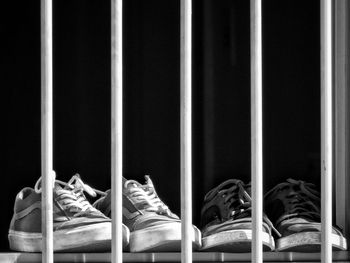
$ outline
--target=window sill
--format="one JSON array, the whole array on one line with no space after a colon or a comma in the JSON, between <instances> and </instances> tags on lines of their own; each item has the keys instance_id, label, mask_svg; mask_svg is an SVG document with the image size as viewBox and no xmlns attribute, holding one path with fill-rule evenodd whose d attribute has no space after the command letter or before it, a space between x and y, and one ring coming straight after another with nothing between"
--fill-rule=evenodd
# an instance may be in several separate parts
<instances>
[{"instance_id":1,"label":"window sill","mask_svg":"<svg viewBox=\"0 0 350 263\"><path fill-rule=\"evenodd\" d=\"M193 252L193 262L251 262L251 253L232 253L210 252ZM286 252L264 252L264 262L320 262L321 258L320 253L308 253ZM94 262L94 263L101 262L111 262L111 253L55 253L54 258L56 262L71 262L69 263L77 262L81 263ZM181 262L181 253L123 253L124 262ZM8 253L0 253L0 262L4 263L23 262L41 262L41 253L24 253L10 252ZM333 262L350 262L350 251L341 251L339 252L333 252Z\"/></svg>"}]
</instances>

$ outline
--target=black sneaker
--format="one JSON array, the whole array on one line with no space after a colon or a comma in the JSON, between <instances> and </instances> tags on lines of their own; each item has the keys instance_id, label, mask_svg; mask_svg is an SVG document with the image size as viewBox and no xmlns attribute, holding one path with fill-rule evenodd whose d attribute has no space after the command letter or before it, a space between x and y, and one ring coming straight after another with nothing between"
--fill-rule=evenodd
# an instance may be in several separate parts
<instances>
[{"instance_id":1,"label":"black sneaker","mask_svg":"<svg viewBox=\"0 0 350 263\"><path fill-rule=\"evenodd\" d=\"M232 252L250 252L252 240L252 226L251 209L250 184L246 185L241 180L229 179L207 193L204 199L204 204L201 213L202 243L202 250L209 251ZM263 223L263 229L262 238L264 251L269 251L274 250L274 240L271 233L271 229L275 229L269 219L264 214Z\"/></svg>"},{"instance_id":2,"label":"black sneaker","mask_svg":"<svg viewBox=\"0 0 350 263\"><path fill-rule=\"evenodd\" d=\"M109 251L111 247L111 220L92 206L85 197L83 190L93 194L94 190L90 187L82 182L79 176L73 176L71 180L67 183L57 180L54 181L53 196L53 247L54 251L74 251L78 252L93 251ZM41 189L39 186L42 179L38 179L34 189L28 187L23 189L17 194L14 207L14 214L10 224L9 234L8 235L10 247L13 250L28 252L40 252L42 248L41 217Z\"/></svg>"},{"instance_id":3,"label":"black sneaker","mask_svg":"<svg viewBox=\"0 0 350 263\"><path fill-rule=\"evenodd\" d=\"M314 252L321 250L321 233L320 200L320 194L316 189L314 184L304 182L292 179L287 179L287 181L279 184L269 191L265 196L265 210L274 223L277 229L283 236L276 241L276 250L281 251ZM334 226L331 240L334 250L346 250L347 246L346 240L339 229Z\"/></svg>"},{"instance_id":4,"label":"black sneaker","mask_svg":"<svg viewBox=\"0 0 350 263\"><path fill-rule=\"evenodd\" d=\"M169 208L161 201L156 192L152 182L149 176L145 176L146 180L146 184L142 185L136 181L123 179L123 222L130 230L130 252L146 252L181 251L181 221L178 216L171 212ZM107 190L107 195L94 203L94 206L106 215L110 217L111 192ZM193 247L196 251L201 245L201 232L193 225Z\"/></svg>"}]
</instances>

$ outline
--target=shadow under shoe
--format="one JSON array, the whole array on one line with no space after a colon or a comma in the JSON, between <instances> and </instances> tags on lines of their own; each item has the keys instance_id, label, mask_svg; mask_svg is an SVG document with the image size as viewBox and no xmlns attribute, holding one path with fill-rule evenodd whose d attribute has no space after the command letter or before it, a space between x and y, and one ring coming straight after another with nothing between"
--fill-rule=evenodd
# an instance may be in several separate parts
<instances>
[{"instance_id":1,"label":"shadow under shoe","mask_svg":"<svg viewBox=\"0 0 350 263\"><path fill-rule=\"evenodd\" d=\"M53 190L53 248L55 252L62 251L74 251L78 252L93 251L109 251L111 247L111 224L110 219L94 208L87 200L83 192L85 186L77 176L73 176L70 182L66 183L56 180ZM11 222L8 236L11 250L30 252L41 252L42 248L41 219L41 189L39 188L40 178L36 185L35 190L31 188L25 188L18 193L16 197L14 209L14 214Z\"/></svg>"},{"instance_id":2,"label":"shadow under shoe","mask_svg":"<svg viewBox=\"0 0 350 263\"><path fill-rule=\"evenodd\" d=\"M229 179L207 193L205 197L201 213L202 243L202 251L214 251L238 253L251 251L252 239L251 197L250 196L250 185L245 185L242 181L234 179ZM274 240L271 233L271 229L274 229L270 220L264 214L263 221L263 230L262 234L263 246L264 251L270 251L275 249Z\"/></svg>"},{"instance_id":3,"label":"shadow under shoe","mask_svg":"<svg viewBox=\"0 0 350 263\"><path fill-rule=\"evenodd\" d=\"M265 211L269 214L277 229L283 236L276 241L276 250L281 251L310 252L319 252L321 249L321 235L320 202L320 195L313 184L288 178L286 182L280 183L268 192L265 196ZM333 226L331 238L331 242L334 250L347 250L347 241L339 229Z\"/></svg>"},{"instance_id":4,"label":"shadow under shoe","mask_svg":"<svg viewBox=\"0 0 350 263\"><path fill-rule=\"evenodd\" d=\"M123 222L130 230L130 252L172 252L181 251L181 221L178 216L171 212L169 208L161 201L156 192L153 184L149 176L145 176L146 180L146 184L142 185L136 181L123 179ZM105 215L110 216L111 210L110 206L111 198L111 193L107 190L107 195L93 204L97 209L101 210ZM192 238L192 243L195 250L199 249L201 245L201 232L193 225Z\"/></svg>"}]
</instances>

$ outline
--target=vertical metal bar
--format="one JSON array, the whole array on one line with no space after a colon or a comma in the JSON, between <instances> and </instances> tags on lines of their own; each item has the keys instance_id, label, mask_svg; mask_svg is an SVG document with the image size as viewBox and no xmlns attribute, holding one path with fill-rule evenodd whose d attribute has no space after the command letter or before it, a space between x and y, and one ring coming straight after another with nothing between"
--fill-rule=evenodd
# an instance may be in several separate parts
<instances>
[{"instance_id":1,"label":"vertical metal bar","mask_svg":"<svg viewBox=\"0 0 350 263\"><path fill-rule=\"evenodd\" d=\"M332 246L331 242L332 226L332 191L333 151L333 136L332 132L333 128L332 103L333 98L332 89L332 8L332 0L321 0L321 12L320 16L321 36L321 108L321 208L322 230L322 244L321 248L322 262L328 263L332 261Z\"/></svg>"},{"instance_id":2,"label":"vertical metal bar","mask_svg":"<svg viewBox=\"0 0 350 263\"><path fill-rule=\"evenodd\" d=\"M192 114L191 107L192 109L191 101L192 77L191 73L192 63L192 22L192 5L191 0L181 0L180 13L181 32L180 49L180 75L180 101L181 107L180 111L181 141L181 208L182 235L181 254L181 259L183 263L188 263L192 262L192 135L191 137L192 127L191 123Z\"/></svg>"},{"instance_id":3,"label":"vertical metal bar","mask_svg":"<svg viewBox=\"0 0 350 263\"><path fill-rule=\"evenodd\" d=\"M123 234L122 229L122 160L122 141L123 137L122 130L123 113L122 109L123 95L123 89L122 66L123 61L122 38L122 0L111 0L111 181L112 201L111 199L112 225L112 263L118 263L122 262L122 254L123 250L122 243L122 238Z\"/></svg>"},{"instance_id":4,"label":"vertical metal bar","mask_svg":"<svg viewBox=\"0 0 350 263\"><path fill-rule=\"evenodd\" d=\"M262 126L262 19L261 0L251 0L250 4L251 28L251 157L252 161L251 166L252 188L252 212L253 232L252 236L253 240L252 247L252 262L262 262L263 257L262 236L262 218L263 190L262 186L263 174L263 149Z\"/></svg>"},{"instance_id":5,"label":"vertical metal bar","mask_svg":"<svg viewBox=\"0 0 350 263\"><path fill-rule=\"evenodd\" d=\"M41 165L42 187L42 262L49 263L53 262L53 195L52 190L53 180L52 176L53 166L53 118L52 95L53 83L52 40L52 0L41 0Z\"/></svg>"},{"instance_id":6,"label":"vertical metal bar","mask_svg":"<svg viewBox=\"0 0 350 263\"><path fill-rule=\"evenodd\" d=\"M347 215L347 209L349 197L349 165L348 161L350 148L349 145L349 118L348 114L349 108L349 93L348 89L349 83L348 69L349 59L349 34L348 30L349 26L349 0L338 0L334 2L334 56L334 89L335 117L334 115L335 131L334 166L334 180L336 195L335 205L336 215L336 225L343 229L346 237L349 237L349 219Z\"/></svg>"}]
</instances>

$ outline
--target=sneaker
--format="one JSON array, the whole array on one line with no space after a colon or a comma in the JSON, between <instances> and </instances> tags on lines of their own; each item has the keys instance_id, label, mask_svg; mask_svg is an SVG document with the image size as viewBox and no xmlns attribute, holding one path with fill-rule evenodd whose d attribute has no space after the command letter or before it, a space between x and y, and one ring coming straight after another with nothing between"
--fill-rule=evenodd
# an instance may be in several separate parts
<instances>
[{"instance_id":1,"label":"sneaker","mask_svg":"<svg viewBox=\"0 0 350 263\"><path fill-rule=\"evenodd\" d=\"M111 220L91 205L86 198L83 191L94 194L94 190L90 187L82 182L79 176L76 175L67 183L54 179L53 196L53 251L60 251L78 252L93 251L108 251L111 247ZM41 177L37 182L34 189L27 187L20 191L16 196L14 208L14 214L11 221L8 235L10 247L13 250L27 252L41 252L42 248L41 209ZM125 243L127 243L127 228L124 233L125 237Z\"/></svg>"},{"instance_id":2,"label":"sneaker","mask_svg":"<svg viewBox=\"0 0 350 263\"><path fill-rule=\"evenodd\" d=\"M251 188L250 184L246 185L241 180L229 179L207 193L204 199L204 203L201 212L202 246L202 250L207 251L234 252L232 253L247 252L251 251L252 236L251 199L249 193ZM271 229L275 230L270 220L264 214L263 221L263 229L262 238L264 251L269 251L274 250L274 240L271 233Z\"/></svg>"},{"instance_id":3,"label":"sneaker","mask_svg":"<svg viewBox=\"0 0 350 263\"><path fill-rule=\"evenodd\" d=\"M287 182L280 183L268 192L265 196L265 211L269 214L277 229L283 236L276 241L276 250L281 251L314 252L321 250L321 233L320 200L320 194L316 189L314 184L287 178ZM332 235L331 239L334 250L346 250L347 246L346 240L339 229L333 227Z\"/></svg>"},{"instance_id":4,"label":"sneaker","mask_svg":"<svg viewBox=\"0 0 350 263\"><path fill-rule=\"evenodd\" d=\"M123 177L123 222L130 230L130 252L170 252L181 251L181 221L178 216L171 212L169 208L161 201L156 192L153 184L149 176L145 176L146 184L142 186L139 182L132 180L127 180ZM111 192L107 190L107 195L96 202L94 206L106 215L110 217ZM195 251L201 247L201 232L193 225L192 240Z\"/></svg>"}]
</instances>

